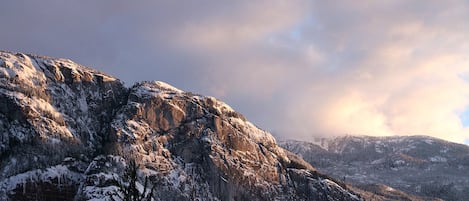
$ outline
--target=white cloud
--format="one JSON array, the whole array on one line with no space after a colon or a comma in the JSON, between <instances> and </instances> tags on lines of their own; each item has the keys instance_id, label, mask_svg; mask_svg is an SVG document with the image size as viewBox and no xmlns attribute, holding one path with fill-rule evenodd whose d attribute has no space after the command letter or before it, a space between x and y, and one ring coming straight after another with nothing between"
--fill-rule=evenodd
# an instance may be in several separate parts
<instances>
[{"instance_id":1,"label":"white cloud","mask_svg":"<svg viewBox=\"0 0 469 201\"><path fill-rule=\"evenodd\" d=\"M469 50L466 36L469 32L466 28L461 27L459 18L468 15L456 4L441 6L437 1L420 9L412 3L400 2L392 4L376 2L369 4L355 2L351 5L336 3L326 5L318 3L308 8L310 13L305 12L305 7L291 4L287 7L277 4L268 8L254 5L248 10L241 9L237 14L215 20L209 19L184 28L182 34L183 48L192 48L212 56L202 56L209 66L207 73L214 92L228 100L235 99L241 102L247 99L263 102L285 96L264 107L267 111L253 110L247 114L263 112L268 114L258 116L254 120L284 136L306 138L313 135L363 134L370 135L393 135L426 134L462 143L468 130L463 126L459 116L469 105L469 85L459 76L468 72L469 66L466 54ZM290 35L293 28L296 35ZM270 114L279 115L272 118ZM308 22L307 18L314 18Z\"/></svg>"},{"instance_id":2,"label":"white cloud","mask_svg":"<svg viewBox=\"0 0 469 201\"><path fill-rule=\"evenodd\" d=\"M384 12L373 9L376 5L369 7L358 5L351 6L350 14L339 14L341 19L350 19L349 24L329 19L330 15L343 7L332 5L323 11L320 22L325 27L333 27L335 37L326 35L313 39L313 43L319 39L325 48L329 67L336 65L334 75L326 79L312 78L310 89L299 98L299 103L291 102L289 110L291 116L297 117L304 128L298 131L302 137L314 132L323 135L337 135L347 133L375 135L404 134L424 134L462 143L468 136L469 128L463 126L459 115L469 106L469 84L460 76L469 73L469 61L466 55L469 51L468 28L463 28L459 17L466 16L469 11L467 4L461 1L462 5L454 5L460 13L448 15L448 10L456 10L452 8L440 7L436 4L426 5L430 10L416 10L412 13L401 13L401 9ZM429 11L438 11L442 8L442 13L436 12L434 19L425 19ZM402 4L398 6L413 6L409 4ZM300 115L302 111L312 111ZM466 8L463 13L461 7ZM370 23L364 19L370 19Z\"/></svg>"}]
</instances>

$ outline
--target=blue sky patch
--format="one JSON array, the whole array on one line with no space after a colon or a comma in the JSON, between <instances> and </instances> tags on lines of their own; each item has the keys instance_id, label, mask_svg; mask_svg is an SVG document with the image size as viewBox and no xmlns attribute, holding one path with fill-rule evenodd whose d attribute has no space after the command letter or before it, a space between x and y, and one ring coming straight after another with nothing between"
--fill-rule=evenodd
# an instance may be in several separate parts
<instances>
[{"instance_id":1,"label":"blue sky patch","mask_svg":"<svg viewBox=\"0 0 469 201\"><path fill-rule=\"evenodd\" d=\"M465 112L460 115L461 121L464 127L465 127L469 126L469 110L468 108Z\"/></svg>"}]
</instances>

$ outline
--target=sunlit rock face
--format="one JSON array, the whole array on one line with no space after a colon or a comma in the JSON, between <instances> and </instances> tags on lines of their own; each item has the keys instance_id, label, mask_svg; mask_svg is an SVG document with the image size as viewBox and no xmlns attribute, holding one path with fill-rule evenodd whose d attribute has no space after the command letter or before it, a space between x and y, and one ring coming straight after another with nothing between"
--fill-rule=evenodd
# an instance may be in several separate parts
<instances>
[{"instance_id":1,"label":"sunlit rock face","mask_svg":"<svg viewBox=\"0 0 469 201\"><path fill-rule=\"evenodd\" d=\"M182 91L162 82L139 82L128 89L116 78L79 65L69 60L5 52L0 52L0 172L0 200L25 200L36 197L52 200L120 200L119 183L125 182L123 175L130 161L136 161L138 168L138 188L143 192L145 178L149 181L149 186L157 186L151 196L157 200L361 200L360 196L325 175L320 174L310 165L297 156L279 147L272 135L258 128L226 104L216 99ZM43 190L32 190L34 185L44 186Z\"/></svg>"},{"instance_id":2,"label":"sunlit rock face","mask_svg":"<svg viewBox=\"0 0 469 201\"><path fill-rule=\"evenodd\" d=\"M113 110L126 100L127 91L120 81L112 77L79 65L69 60L19 54L14 54L0 51L0 154L2 158L0 165L0 179L34 168L41 168L48 167L51 163L57 163L61 161L67 156L84 153L93 152L101 148L102 141L106 139L103 134L108 132L108 125L112 118Z\"/></svg>"}]
</instances>

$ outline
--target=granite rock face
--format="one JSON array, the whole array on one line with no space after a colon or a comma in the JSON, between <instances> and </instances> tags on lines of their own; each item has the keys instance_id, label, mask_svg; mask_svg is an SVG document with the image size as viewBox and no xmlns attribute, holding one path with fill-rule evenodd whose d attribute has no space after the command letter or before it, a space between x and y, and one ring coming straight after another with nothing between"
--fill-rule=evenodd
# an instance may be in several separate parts
<instances>
[{"instance_id":1,"label":"granite rock face","mask_svg":"<svg viewBox=\"0 0 469 201\"><path fill-rule=\"evenodd\" d=\"M105 137L103 134L109 131L108 125L112 118L113 110L125 101L127 91L120 81L112 77L79 65L69 60L63 59L54 59L46 57L0 52L0 155L2 159L0 163L0 179L34 168L44 168L49 166L51 162L58 163L68 156L99 150Z\"/></svg>"},{"instance_id":2,"label":"granite rock face","mask_svg":"<svg viewBox=\"0 0 469 201\"><path fill-rule=\"evenodd\" d=\"M162 82L140 82L127 89L118 79L67 60L0 51L0 200L27 200L31 198L53 200L119 200L119 184L127 182L123 175L130 161L136 161L138 168L137 188L143 192L144 181L148 180L149 186L155 186L152 196L154 200L360 200L359 195L331 178L322 174L298 156L278 146L272 135L258 128L226 104L216 99L182 91Z\"/></svg>"}]
</instances>

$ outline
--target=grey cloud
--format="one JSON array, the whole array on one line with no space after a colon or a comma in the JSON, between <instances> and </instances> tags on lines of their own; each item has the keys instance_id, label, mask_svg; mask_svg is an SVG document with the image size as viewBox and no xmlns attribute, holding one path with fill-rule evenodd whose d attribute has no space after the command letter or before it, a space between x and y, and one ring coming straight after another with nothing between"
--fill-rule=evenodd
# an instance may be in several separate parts
<instances>
[{"instance_id":1,"label":"grey cloud","mask_svg":"<svg viewBox=\"0 0 469 201\"><path fill-rule=\"evenodd\" d=\"M36 1L5 1L0 8L2 27L0 34L0 47L7 50L29 52L73 59L79 63L95 67L121 78L128 84L141 80L162 80L182 89L219 97L243 113L256 124L285 138L305 138L316 135L334 135L347 133L372 134L428 134L460 142L466 129L458 116L469 105L467 86L457 75L467 73L468 31L469 5L464 0L440 1L392 1L387 2L367 1L277 1L262 2L242 1L231 2L211 1L195 1L180 3L172 1L58 1L54 0ZM434 95L448 90L451 102ZM420 124L438 124L442 126L423 129ZM416 93L429 102L420 103L414 98ZM402 119L412 119L408 127L403 126ZM440 116L448 119L441 123L439 118L426 118L429 116ZM424 104L430 111L418 109L419 104Z\"/></svg>"}]
</instances>

